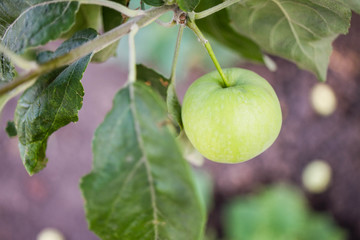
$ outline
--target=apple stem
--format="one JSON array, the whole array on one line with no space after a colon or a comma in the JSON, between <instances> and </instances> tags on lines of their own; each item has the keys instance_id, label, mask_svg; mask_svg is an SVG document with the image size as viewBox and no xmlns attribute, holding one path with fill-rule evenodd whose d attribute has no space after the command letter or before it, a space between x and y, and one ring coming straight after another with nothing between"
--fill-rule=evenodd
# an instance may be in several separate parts
<instances>
[{"instance_id":1,"label":"apple stem","mask_svg":"<svg viewBox=\"0 0 360 240\"><path fill-rule=\"evenodd\" d=\"M189 19L187 22L187 26L193 31L198 38L200 42L204 45L209 55L212 60L222 79L225 86L226 87L230 87L230 85L215 55L209 42L204 36L200 30L195 23L195 22Z\"/></svg>"},{"instance_id":2,"label":"apple stem","mask_svg":"<svg viewBox=\"0 0 360 240\"><path fill-rule=\"evenodd\" d=\"M135 40L135 36L139 29L138 25L135 23L136 24L132 25L130 30L129 37L129 72L128 79L129 83L134 83L136 79L136 59Z\"/></svg>"}]
</instances>

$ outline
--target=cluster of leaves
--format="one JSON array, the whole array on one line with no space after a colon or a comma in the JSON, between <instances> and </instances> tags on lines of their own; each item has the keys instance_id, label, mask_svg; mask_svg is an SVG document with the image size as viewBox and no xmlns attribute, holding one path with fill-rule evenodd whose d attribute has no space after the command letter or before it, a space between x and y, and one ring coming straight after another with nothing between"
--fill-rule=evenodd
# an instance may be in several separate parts
<instances>
[{"instance_id":1,"label":"cluster of leaves","mask_svg":"<svg viewBox=\"0 0 360 240\"><path fill-rule=\"evenodd\" d=\"M330 216L323 214L314 213L308 207L304 196L296 189L292 187L284 185L278 185L269 188L254 196L243 197L239 197L227 205L224 216L225 231L226 239L230 240L235 239L254 240L259 239L267 240L274 239L288 239L311 240L323 239L332 240L340 240L345 239L346 235L344 231L339 227L336 224Z\"/></svg>"},{"instance_id":2,"label":"cluster of leaves","mask_svg":"<svg viewBox=\"0 0 360 240\"><path fill-rule=\"evenodd\" d=\"M313 72L321 81L325 81L330 56L332 49L332 41L340 34L346 34L350 25L351 13L351 9L360 14L360 2L349 0L343 1L329 0L292 0L288 1L280 0L245 0L238 4L231 6L225 10L218 12L202 20L198 21L199 26L206 32L220 42L233 49L246 59L256 62L264 62L263 51L289 60L294 62L301 68ZM222 0L211 0L209 1L201 1L197 9L202 10L217 4Z\"/></svg>"},{"instance_id":3,"label":"cluster of leaves","mask_svg":"<svg viewBox=\"0 0 360 240\"><path fill-rule=\"evenodd\" d=\"M168 122L167 107L178 113L180 107L175 99L173 87L165 77L138 64L138 81L134 84L128 84L115 95L113 108L96 131L93 143L94 170L82 179L81 186L86 202L87 217L91 229L103 239L141 239L170 239L201 239L204 223L204 207L200 202L189 167L174 137L174 129ZM299 66L316 74L320 80L325 80L332 42L338 35L346 33L350 23L351 9L360 13L360 5L357 1L317 0L244 0L197 22L201 29L209 35L251 61L264 63L264 51L293 61ZM69 65L62 66L33 79L32 86L24 84L12 91L0 95L0 111L8 100L21 90L25 90L19 100L15 111L14 122L9 124L8 129L12 136L18 134L20 155L26 169L31 176L46 166L46 147L49 136L58 129L78 119L78 112L81 108L84 92L80 81L89 61L104 61L114 55L117 45L116 41L99 52L86 54ZM55 52L46 51L37 53L36 61L39 65L48 63L95 39L101 31L107 32L129 20L112 9L100 6L82 5L76 1L24 0L1 0L0 5L0 36L2 45L20 55L31 49L60 38L66 39ZM155 6L177 4L184 12L200 11L221 3L221 0L202 1L198 0L145 0L146 5ZM13 81L17 74L9 58L0 53L0 88ZM129 0L113 0L127 7ZM181 116L174 114L175 118L181 123ZM165 104L167 98L170 105Z\"/></svg>"}]
</instances>

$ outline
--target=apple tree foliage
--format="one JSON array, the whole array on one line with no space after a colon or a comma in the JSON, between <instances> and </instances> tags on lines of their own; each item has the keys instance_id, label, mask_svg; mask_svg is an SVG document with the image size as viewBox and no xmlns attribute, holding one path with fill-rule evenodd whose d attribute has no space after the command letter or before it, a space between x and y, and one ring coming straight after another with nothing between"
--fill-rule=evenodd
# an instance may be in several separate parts
<instances>
[{"instance_id":1,"label":"apple tree foliage","mask_svg":"<svg viewBox=\"0 0 360 240\"><path fill-rule=\"evenodd\" d=\"M144 0L141 5L144 10L128 9L131 0L1 0L0 8L0 111L7 101L22 92L15 111L14 122L9 122L7 129L9 135L18 137L20 157L27 172L32 175L44 169L48 160L46 156L47 141L51 134L67 124L78 121L78 112L82 106L84 91L81 81L89 61L102 62L115 55L117 44L122 37L132 31L134 25L141 29L169 11L174 11L180 23L195 22L204 34L231 49L244 59L261 64L265 63L268 54L285 58L316 75L319 80L325 81L333 40L341 34L347 34L352 12L360 13L360 2L356 0L240 0L189 0ZM181 108L170 79L138 63L135 68L137 72L137 81L128 83L115 95L112 108L96 131L92 146L93 156L93 171L81 179L80 187L85 200L86 217L90 228L102 239L172 239L183 240L202 239L205 222L204 207L196 191L191 170L176 139L178 132L182 130L181 117ZM40 51L38 47L58 39L64 39L63 43L54 52ZM23 56L30 50L37 53L29 59Z\"/></svg>"}]
</instances>

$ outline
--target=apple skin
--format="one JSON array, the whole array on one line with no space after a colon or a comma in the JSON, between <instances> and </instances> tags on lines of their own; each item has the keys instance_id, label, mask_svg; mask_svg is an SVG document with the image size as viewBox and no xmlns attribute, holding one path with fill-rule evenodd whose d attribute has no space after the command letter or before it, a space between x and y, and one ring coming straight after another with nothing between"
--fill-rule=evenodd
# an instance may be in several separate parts
<instances>
[{"instance_id":1,"label":"apple skin","mask_svg":"<svg viewBox=\"0 0 360 240\"><path fill-rule=\"evenodd\" d=\"M189 88L184 97L182 112L182 119L185 132L193 146L204 156L208 159L216 162L225 163L237 163L246 161L260 154L268 148L275 140L280 132L282 121L282 116L279 101L275 92L271 86L265 79L253 72L248 70L237 68L223 69L229 83L230 87L224 87L222 79L217 71L212 72L205 75L196 80Z\"/></svg>"}]
</instances>

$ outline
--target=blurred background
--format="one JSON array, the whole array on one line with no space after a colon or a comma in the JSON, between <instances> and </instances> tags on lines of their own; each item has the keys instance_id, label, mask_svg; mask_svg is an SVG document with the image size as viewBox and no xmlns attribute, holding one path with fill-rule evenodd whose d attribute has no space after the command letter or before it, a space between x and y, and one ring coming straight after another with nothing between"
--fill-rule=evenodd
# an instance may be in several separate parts
<instances>
[{"instance_id":1,"label":"blurred background","mask_svg":"<svg viewBox=\"0 0 360 240\"><path fill-rule=\"evenodd\" d=\"M294 64L280 58L272 57L277 66L277 71L271 72L264 66L245 63L229 50L210 40L222 67L243 67L254 71L268 80L278 94L283 112L283 126L277 141L265 152L251 161L234 165L225 165L199 159L196 155L191 158L196 164L194 168L198 186L207 205L209 218L206 239L243 240L316 240L360 240L360 16L354 14L349 34L338 38L334 43L326 84L319 84L313 75L297 68ZM79 179L90 171L92 162L91 143L93 133L112 106L112 98L127 80L128 59L127 38L123 38L118 48L118 56L103 64L90 64L82 80L85 90L84 104L79 114L79 121L62 128L50 137L47 152L49 160L47 168L30 178L22 165L17 146L17 139L8 137L5 132L6 122L12 119L17 99L11 100L6 106L0 119L0 240L48 239L88 240L99 239L87 229L81 193L78 187ZM154 68L165 76L169 76L178 28L166 29L156 24L151 24L136 35L137 62ZM189 85L200 76L215 69L205 50L190 31L186 28L181 47L177 72L177 90L181 100ZM60 232L51 231L47 228L54 228Z\"/></svg>"}]
</instances>

